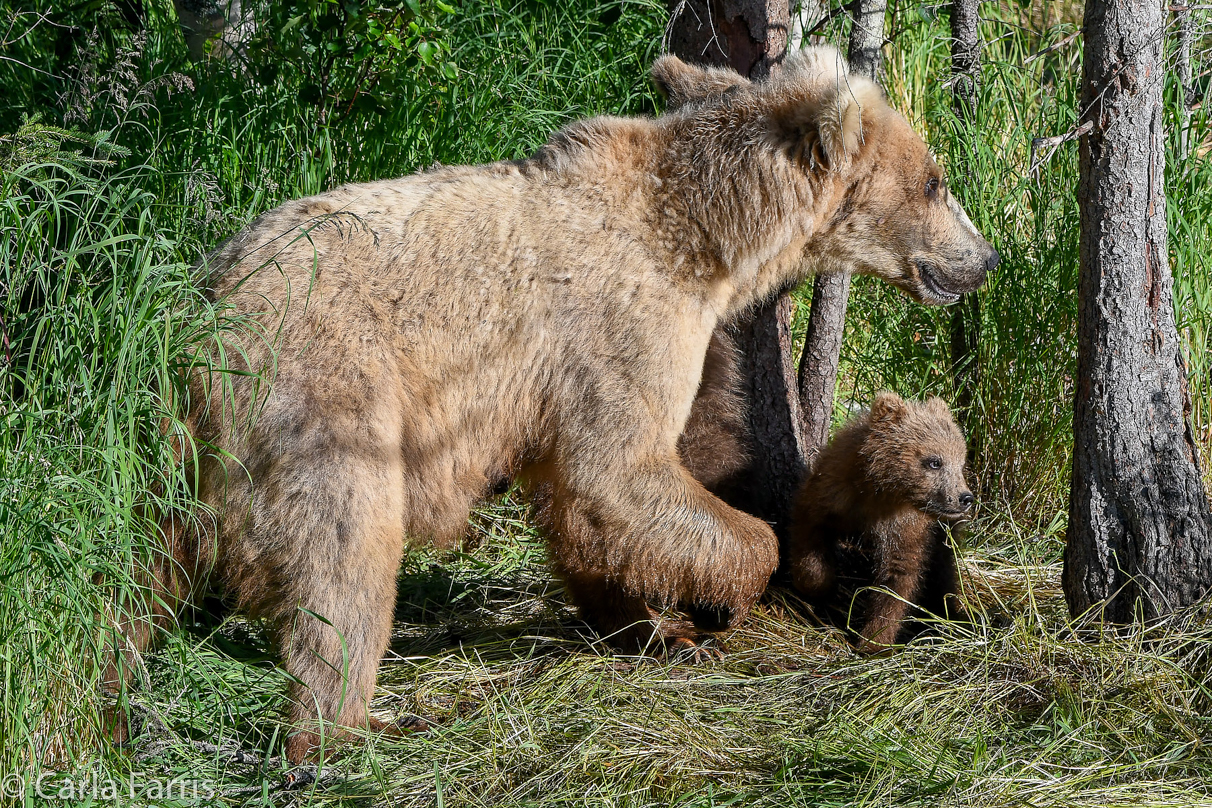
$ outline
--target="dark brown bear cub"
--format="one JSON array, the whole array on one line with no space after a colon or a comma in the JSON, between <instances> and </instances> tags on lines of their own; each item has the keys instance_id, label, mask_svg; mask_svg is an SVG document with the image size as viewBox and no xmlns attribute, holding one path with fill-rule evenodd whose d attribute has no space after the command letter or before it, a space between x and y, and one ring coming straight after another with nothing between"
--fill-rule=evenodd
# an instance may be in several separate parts
<instances>
[{"instance_id":1,"label":"dark brown bear cub","mask_svg":"<svg viewBox=\"0 0 1212 808\"><path fill-rule=\"evenodd\" d=\"M794 505L787 563L794 587L811 600L826 607L839 607L851 616L848 624L858 628L858 650L864 654L882 651L897 643L913 605L939 616L964 620L968 616L956 597L958 583L954 550L946 543L945 526L957 523L971 510L974 499L963 478L967 444L946 403L936 397L923 402L907 402L894 393L881 392L867 411L848 422L816 459Z\"/></svg>"}]
</instances>

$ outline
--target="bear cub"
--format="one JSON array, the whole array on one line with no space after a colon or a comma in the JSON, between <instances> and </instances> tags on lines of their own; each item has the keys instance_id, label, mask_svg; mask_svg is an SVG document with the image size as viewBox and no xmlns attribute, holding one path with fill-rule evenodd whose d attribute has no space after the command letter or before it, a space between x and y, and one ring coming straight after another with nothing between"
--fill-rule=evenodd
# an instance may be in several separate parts
<instances>
[{"instance_id":1,"label":"bear cub","mask_svg":"<svg viewBox=\"0 0 1212 808\"><path fill-rule=\"evenodd\" d=\"M851 419L817 457L793 504L787 567L794 587L811 601L851 616L847 623L858 630L858 652L868 654L889 649L910 631L905 619L918 609L953 620L969 619L959 600L955 552L946 540L946 528L960 523L971 510L975 499L964 481L966 442L946 403L935 396L924 402L906 401L892 392L880 392L868 411Z\"/></svg>"}]
</instances>

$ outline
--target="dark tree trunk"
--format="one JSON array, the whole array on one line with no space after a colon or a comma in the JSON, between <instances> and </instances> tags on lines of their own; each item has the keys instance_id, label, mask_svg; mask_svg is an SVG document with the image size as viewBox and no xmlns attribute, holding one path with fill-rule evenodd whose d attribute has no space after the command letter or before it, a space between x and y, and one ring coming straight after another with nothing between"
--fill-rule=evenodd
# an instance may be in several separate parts
<instances>
[{"instance_id":1,"label":"dark tree trunk","mask_svg":"<svg viewBox=\"0 0 1212 808\"><path fill-rule=\"evenodd\" d=\"M1080 215L1079 348L1073 469L1063 585L1070 610L1075 616L1093 609L1108 621L1126 623L1138 617L1149 620L1204 599L1212 586L1212 523L1192 432L1184 364L1176 332L1166 238L1162 101L1164 12L1159 0L1091 0L1085 7L1085 40L1082 108L1093 129L1080 141Z\"/></svg>"},{"instance_id":2,"label":"dark tree trunk","mask_svg":"<svg viewBox=\"0 0 1212 808\"><path fill-rule=\"evenodd\" d=\"M670 0L668 4L671 15L667 44L669 52L687 61L702 64L730 66L739 73L753 79L766 77L783 59L786 51L790 17L789 2L777 0Z\"/></svg>"},{"instance_id":3,"label":"dark tree trunk","mask_svg":"<svg viewBox=\"0 0 1212 808\"><path fill-rule=\"evenodd\" d=\"M743 493L731 499L734 504L768 521L781 531L794 489L805 470L800 412L789 339L792 302L784 293L737 324L754 450ZM769 75L782 62L787 48L790 7L786 0L679 0L670 3L671 15L668 44L671 52L686 60L703 64L726 64L754 80Z\"/></svg>"},{"instance_id":4,"label":"dark tree trunk","mask_svg":"<svg viewBox=\"0 0 1212 808\"><path fill-rule=\"evenodd\" d=\"M751 468L747 471L745 510L772 523L781 534L796 489L807 471L801 409L797 392L790 326L794 303L785 292L740 325L744 349L743 368L748 388L749 420L754 446Z\"/></svg>"},{"instance_id":5,"label":"dark tree trunk","mask_svg":"<svg viewBox=\"0 0 1212 808\"><path fill-rule=\"evenodd\" d=\"M819 276L815 279L807 332L799 369L798 388L804 422L802 427L806 459L810 463L828 440L844 329L850 280L848 272ZM886 0L859 0L849 37L849 58L851 71L875 80L881 66Z\"/></svg>"},{"instance_id":6,"label":"dark tree trunk","mask_svg":"<svg viewBox=\"0 0 1212 808\"><path fill-rule=\"evenodd\" d=\"M962 152L957 174L969 188L976 181L976 162L975 145L972 139L975 125L980 76L980 42L978 36L979 0L954 0L951 8L953 107L960 126L960 135L966 147ZM975 455L979 445L979 432L971 411L979 381L980 299L976 293L965 294L953 311L951 319L951 358L957 410L967 426L970 446Z\"/></svg>"}]
</instances>

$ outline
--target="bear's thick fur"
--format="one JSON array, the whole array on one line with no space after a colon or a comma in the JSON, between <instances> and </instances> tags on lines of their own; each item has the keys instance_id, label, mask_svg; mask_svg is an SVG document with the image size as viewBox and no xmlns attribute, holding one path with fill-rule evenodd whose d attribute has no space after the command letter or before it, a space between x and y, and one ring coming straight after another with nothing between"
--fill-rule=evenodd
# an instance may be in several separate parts
<instances>
[{"instance_id":1,"label":"bear's thick fur","mask_svg":"<svg viewBox=\"0 0 1212 808\"><path fill-rule=\"evenodd\" d=\"M896 643L912 603L937 616L966 620L966 612L956 596L959 590L954 549L947 542L945 525L954 525L970 512L974 499L964 479L966 442L946 403L936 397L923 402L907 402L892 392L878 394L869 411L850 420L818 456L793 506L787 564L794 587L811 600L827 608L838 608L857 618L860 653L885 650Z\"/></svg>"},{"instance_id":2,"label":"bear's thick fur","mask_svg":"<svg viewBox=\"0 0 1212 808\"><path fill-rule=\"evenodd\" d=\"M925 145L871 82L850 75L832 48L793 55L775 78L761 85L664 56L653 66L656 81L684 103L656 119L597 118L570 124L528 160L438 169L403 178L344 187L283 205L263 215L208 258L214 296L260 328L225 340L224 361L235 373L199 375L192 385L197 494L214 515L212 527L186 538L171 524L178 569L203 571L165 581L162 612L197 594L204 572L238 608L267 620L292 677L290 760L301 760L315 744L316 716L345 726L365 726L378 663L388 642L401 555L410 544L456 542L476 501L501 480L520 477L545 495L552 558L572 600L606 634L644 620L641 636L690 645L686 623L652 624L649 605L689 607L707 615L743 615L759 597L777 563L778 545L769 526L710 495L679 460L677 444L690 415L713 331L738 313L817 270L846 269L878 275L926 303L948 302L980 285L994 253L949 194ZM148 635L131 627L129 643L138 648Z\"/></svg>"}]
</instances>

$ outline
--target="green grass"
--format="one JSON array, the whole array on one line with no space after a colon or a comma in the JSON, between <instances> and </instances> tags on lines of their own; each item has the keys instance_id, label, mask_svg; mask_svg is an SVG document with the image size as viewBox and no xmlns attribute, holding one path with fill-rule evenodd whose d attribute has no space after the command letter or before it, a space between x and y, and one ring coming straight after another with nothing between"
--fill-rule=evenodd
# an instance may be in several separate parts
<instances>
[{"instance_id":1,"label":"green grass","mask_svg":"<svg viewBox=\"0 0 1212 808\"><path fill-rule=\"evenodd\" d=\"M1075 121L1080 42L1035 60L1030 55L1075 29L1029 7L986 5L984 90L977 133L963 133L949 112L946 24L929 5L894 3L886 87L952 171L957 194L1004 258L981 295L981 381L967 426L980 447L973 469L983 502L964 554L969 601L1000 618L974 632L951 628L885 659L859 660L836 631L818 628L792 596L776 588L743 627L724 638L731 652L720 662L692 668L615 655L574 618L521 505L506 495L473 517L468 552L410 557L401 575L395 635L373 710L384 719L412 711L432 721L431 732L347 746L310 787L284 792L278 717L286 678L274 665L260 628L209 603L185 618L150 661L133 706L147 728L124 753L99 742L96 660L105 639L96 616L116 593L135 591L130 570L147 561L154 530L147 515L187 500L173 454L180 381L201 343L238 324L203 299L192 266L201 254L280 201L349 181L398 175L431 165L522 157L568 119L655 111L645 69L659 49L666 12L657 2L469 1L434 23L457 77L405 60L384 106L324 123L290 63L271 78L219 63L190 64L168 3L149 3L145 37L124 30L111 10L76 57L61 23L90 19L85 5L50 24L24 13L4 37L0 73L0 314L6 344L0 378L0 775L49 776L44 794L87 781L121 784L119 803L155 804L156 788L197 786L201 804L1002 806L1212 805L1210 625L1197 617L1126 634L1078 632L1069 622L1058 585L1067 493L1076 318L1076 143L1064 146L1033 173L1029 140L1069 130ZM883 388L952 398L948 310L922 308L884 286L859 279L851 303L837 412ZM1167 177L1176 305L1187 356L1196 431L1206 456L1212 444L1212 161L1170 139ZM956 162L970 134L979 146L972 182ZM1197 112L1191 142L1207 144L1207 121Z\"/></svg>"}]
</instances>

